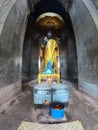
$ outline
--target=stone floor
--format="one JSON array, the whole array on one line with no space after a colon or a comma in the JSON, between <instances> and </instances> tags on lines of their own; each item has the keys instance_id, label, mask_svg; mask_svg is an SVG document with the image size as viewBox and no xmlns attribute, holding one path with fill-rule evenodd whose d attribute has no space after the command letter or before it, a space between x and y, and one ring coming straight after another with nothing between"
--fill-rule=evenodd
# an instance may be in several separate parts
<instances>
[{"instance_id":1,"label":"stone floor","mask_svg":"<svg viewBox=\"0 0 98 130\"><path fill-rule=\"evenodd\" d=\"M31 89L23 92L19 95L18 96L15 100L11 101L10 106L5 110L0 113L0 130L17 130L18 127L22 121L38 122L38 117L42 111L42 109L38 109L35 111L33 103L33 98ZM98 105L94 101L84 94L77 91L74 88L70 87L70 99L68 109L67 107L66 111L69 121L80 120L81 120L85 129L86 130L98 130Z\"/></svg>"}]
</instances>

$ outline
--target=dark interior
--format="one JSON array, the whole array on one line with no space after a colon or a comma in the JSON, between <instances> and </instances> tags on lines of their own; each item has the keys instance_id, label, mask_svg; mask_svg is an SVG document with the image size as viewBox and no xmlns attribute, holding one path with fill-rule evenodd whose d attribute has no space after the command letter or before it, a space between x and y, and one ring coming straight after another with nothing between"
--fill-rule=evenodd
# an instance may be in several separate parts
<instances>
[{"instance_id":1,"label":"dark interior","mask_svg":"<svg viewBox=\"0 0 98 130\"><path fill-rule=\"evenodd\" d=\"M39 48L39 38L42 36L36 31L35 26L35 22L38 16L43 13L48 12L52 12L57 13L64 19L65 25L66 25L64 30L62 34L60 34L61 43L60 44L60 67L61 79L64 79L72 81L76 83L77 83L78 79L77 80L78 75L77 68L77 55L75 39L74 34L72 23L69 15L68 12L66 12L61 3L56 0L41 0L34 8L34 12L31 12L29 17L27 27L24 41L23 52L23 62L22 77L22 81L25 82L29 81L33 79L36 79L38 74L38 66Z\"/></svg>"}]
</instances>

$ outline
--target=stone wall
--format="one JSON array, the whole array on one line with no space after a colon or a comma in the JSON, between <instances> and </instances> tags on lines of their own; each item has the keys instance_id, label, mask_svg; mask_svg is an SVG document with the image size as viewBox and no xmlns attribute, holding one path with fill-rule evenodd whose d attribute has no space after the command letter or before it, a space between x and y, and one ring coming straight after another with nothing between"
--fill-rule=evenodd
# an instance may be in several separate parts
<instances>
[{"instance_id":1,"label":"stone wall","mask_svg":"<svg viewBox=\"0 0 98 130\"><path fill-rule=\"evenodd\" d=\"M29 13L28 5L27 0L1 0L0 3L0 106L14 97L21 89L21 84L22 62L23 42L25 34L25 30L27 25L27 16ZM70 15L73 25L75 35L77 52L78 60L78 71L79 89L83 91L97 100L98 100L98 12L92 2L93 1L84 0L78 1L80 0L73 0L73 3L71 8L69 11Z\"/></svg>"},{"instance_id":2,"label":"stone wall","mask_svg":"<svg viewBox=\"0 0 98 130\"><path fill-rule=\"evenodd\" d=\"M93 4L94 3L96 8L98 9L98 0L93 0Z\"/></svg>"},{"instance_id":3,"label":"stone wall","mask_svg":"<svg viewBox=\"0 0 98 130\"><path fill-rule=\"evenodd\" d=\"M22 59L22 53L23 43L25 32L25 31L27 24L27 16L29 13L28 4L26 0L11 0L5 1L7 0L4 0L0 1L0 39L0 106L7 101L8 101L14 97L21 89L21 77Z\"/></svg>"},{"instance_id":4,"label":"stone wall","mask_svg":"<svg viewBox=\"0 0 98 130\"><path fill-rule=\"evenodd\" d=\"M78 60L78 75L79 85L79 89L96 99L98 100L98 9L97 11L92 1L83 0L79 1L80 0L74 0L73 3L73 4L69 12L70 14L73 25L76 41L77 50Z\"/></svg>"}]
</instances>

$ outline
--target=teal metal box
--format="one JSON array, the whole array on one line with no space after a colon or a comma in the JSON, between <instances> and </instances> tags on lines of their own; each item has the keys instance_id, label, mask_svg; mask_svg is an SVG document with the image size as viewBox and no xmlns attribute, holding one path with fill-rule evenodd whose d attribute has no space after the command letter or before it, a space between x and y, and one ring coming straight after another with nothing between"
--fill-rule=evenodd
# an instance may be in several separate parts
<instances>
[{"instance_id":1,"label":"teal metal box","mask_svg":"<svg viewBox=\"0 0 98 130\"><path fill-rule=\"evenodd\" d=\"M60 83L61 84L38 84L34 86L33 91L34 95L33 93L34 97L34 104L37 104L35 105L39 104L43 104L44 100L48 100L50 103L53 102L57 102L68 103L69 99L69 88L68 84L64 84Z\"/></svg>"},{"instance_id":2,"label":"teal metal box","mask_svg":"<svg viewBox=\"0 0 98 130\"><path fill-rule=\"evenodd\" d=\"M44 84L38 84L34 86L34 91L33 89L34 95L34 104L43 104L44 100L49 100L47 101L51 102L51 90L50 85L46 84L42 85Z\"/></svg>"}]
</instances>

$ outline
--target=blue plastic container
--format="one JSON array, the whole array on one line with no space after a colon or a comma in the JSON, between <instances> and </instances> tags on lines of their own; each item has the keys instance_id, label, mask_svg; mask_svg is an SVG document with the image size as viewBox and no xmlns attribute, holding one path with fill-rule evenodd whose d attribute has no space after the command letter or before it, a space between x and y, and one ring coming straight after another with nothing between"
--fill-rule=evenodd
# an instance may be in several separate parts
<instances>
[{"instance_id":1,"label":"blue plastic container","mask_svg":"<svg viewBox=\"0 0 98 130\"><path fill-rule=\"evenodd\" d=\"M57 119L59 119L63 117L64 115L64 105L61 103L56 102L52 104L51 103L50 113L51 117ZM60 108L61 109L56 109L57 104Z\"/></svg>"}]
</instances>

